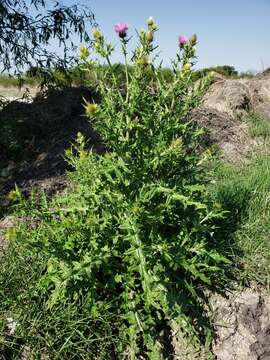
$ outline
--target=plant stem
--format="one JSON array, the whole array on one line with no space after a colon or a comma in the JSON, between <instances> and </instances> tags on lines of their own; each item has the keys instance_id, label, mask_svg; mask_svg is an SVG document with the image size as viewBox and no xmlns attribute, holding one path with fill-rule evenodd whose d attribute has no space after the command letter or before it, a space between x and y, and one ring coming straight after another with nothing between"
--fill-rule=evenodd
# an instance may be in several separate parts
<instances>
[{"instance_id":1,"label":"plant stem","mask_svg":"<svg viewBox=\"0 0 270 360\"><path fill-rule=\"evenodd\" d=\"M129 95L128 88L129 90L129 84L128 69L127 54L126 45L127 43L124 38L122 41L122 50L124 55L125 61L125 66L126 82L126 101L128 101Z\"/></svg>"},{"instance_id":2,"label":"plant stem","mask_svg":"<svg viewBox=\"0 0 270 360\"><path fill-rule=\"evenodd\" d=\"M106 55L106 60L110 68L112 67L111 61L110 60L109 55Z\"/></svg>"}]
</instances>

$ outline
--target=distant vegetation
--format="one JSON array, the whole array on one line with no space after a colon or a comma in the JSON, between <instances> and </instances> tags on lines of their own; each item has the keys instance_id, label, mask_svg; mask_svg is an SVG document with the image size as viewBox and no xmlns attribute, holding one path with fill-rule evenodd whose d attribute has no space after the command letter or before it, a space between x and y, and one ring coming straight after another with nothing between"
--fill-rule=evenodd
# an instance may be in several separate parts
<instances>
[{"instance_id":1,"label":"distant vegetation","mask_svg":"<svg viewBox=\"0 0 270 360\"><path fill-rule=\"evenodd\" d=\"M56 87L75 86L89 84L96 86L94 73L91 70L86 73L82 73L79 65L72 68L63 70L59 69L55 70L42 68L33 68L23 75L17 77L6 75L0 75L0 86L4 87L25 85L32 86L52 86ZM213 72L217 73L227 78L249 78L254 76L254 74L248 71L239 73L233 66L223 65L225 66L220 66L205 68L198 70L194 70L192 74L194 80L198 80ZM120 81L125 82L125 64L117 63L112 65L114 69L115 75ZM158 69L159 77L162 77L165 81L169 83L173 80L174 75L172 68L162 68ZM152 75L150 71L146 71L146 75L150 79ZM108 65L101 65L100 68L108 68ZM132 69L130 69L131 73Z\"/></svg>"},{"instance_id":2,"label":"distant vegetation","mask_svg":"<svg viewBox=\"0 0 270 360\"><path fill-rule=\"evenodd\" d=\"M2 74L1 76L0 74L0 86L5 87L11 87L30 86L38 86L40 83L40 79L37 77L24 76L18 77L7 75Z\"/></svg>"},{"instance_id":3,"label":"distant vegetation","mask_svg":"<svg viewBox=\"0 0 270 360\"><path fill-rule=\"evenodd\" d=\"M214 72L222 75L226 77L235 77L239 74L238 73L233 66L225 65L221 66L219 66L206 68L199 70L195 71L194 74L195 78L199 79L200 78L206 75L211 72Z\"/></svg>"},{"instance_id":4,"label":"distant vegetation","mask_svg":"<svg viewBox=\"0 0 270 360\"><path fill-rule=\"evenodd\" d=\"M268 68L262 72L264 73L262 74L269 75L270 73L270 68Z\"/></svg>"}]
</instances>

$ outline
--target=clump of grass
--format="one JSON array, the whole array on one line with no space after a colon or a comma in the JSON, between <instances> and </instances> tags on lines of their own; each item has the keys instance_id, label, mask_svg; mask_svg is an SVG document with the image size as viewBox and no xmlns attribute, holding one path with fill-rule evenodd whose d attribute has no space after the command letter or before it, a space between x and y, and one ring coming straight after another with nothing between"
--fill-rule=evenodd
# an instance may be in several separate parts
<instances>
[{"instance_id":1,"label":"clump of grass","mask_svg":"<svg viewBox=\"0 0 270 360\"><path fill-rule=\"evenodd\" d=\"M261 114L256 112L252 112L247 115L245 119L249 125L249 132L252 137L259 137L266 138L270 137L270 122Z\"/></svg>"},{"instance_id":2,"label":"clump of grass","mask_svg":"<svg viewBox=\"0 0 270 360\"><path fill-rule=\"evenodd\" d=\"M224 209L228 210L226 219L222 220L221 229L223 238L227 237L227 244L233 259L239 271L239 277L244 282L253 280L262 285L269 287L270 283L270 183L270 158L265 156L256 159L252 164L240 169L235 168L231 166L222 164L218 167L217 172L218 181L215 186L214 192L215 196Z\"/></svg>"}]
</instances>

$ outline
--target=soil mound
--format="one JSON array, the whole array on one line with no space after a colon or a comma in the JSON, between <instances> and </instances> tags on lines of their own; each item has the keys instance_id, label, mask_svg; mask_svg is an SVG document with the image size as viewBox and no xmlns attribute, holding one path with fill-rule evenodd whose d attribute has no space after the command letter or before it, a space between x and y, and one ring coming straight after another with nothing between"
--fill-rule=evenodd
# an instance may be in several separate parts
<instances>
[{"instance_id":1,"label":"soil mound","mask_svg":"<svg viewBox=\"0 0 270 360\"><path fill-rule=\"evenodd\" d=\"M205 97L204 96L203 106L210 108L229 115L233 117L240 117L248 111L253 111L262 113L270 122L270 76L260 76L249 79L227 79L217 78L210 87Z\"/></svg>"},{"instance_id":2,"label":"soil mound","mask_svg":"<svg viewBox=\"0 0 270 360\"><path fill-rule=\"evenodd\" d=\"M221 150L221 157L226 160L237 164L245 161L254 150L260 145L260 141L251 138L248 131L248 125L243 121L243 117L249 112L257 112L263 114L266 119L270 120L270 77L264 76L250 79L234 79L216 78L204 98L201 106L191 112L191 119L197 122L198 124L206 129L208 134L206 140L211 144L217 144Z\"/></svg>"},{"instance_id":3,"label":"soil mound","mask_svg":"<svg viewBox=\"0 0 270 360\"><path fill-rule=\"evenodd\" d=\"M193 110L191 114L191 119L207 130L204 139L206 145L217 145L221 152L221 158L222 158L233 163L240 163L250 155L258 145L258 142L250 137L248 131L248 125L237 118L232 116L228 113L219 111L213 108L209 108L201 106L197 109Z\"/></svg>"},{"instance_id":4,"label":"soil mound","mask_svg":"<svg viewBox=\"0 0 270 360\"><path fill-rule=\"evenodd\" d=\"M233 117L240 116L245 112L251 110L251 96L248 84L241 80L222 79L215 82L209 89L204 99L203 105L208 108L217 110L218 111L229 115Z\"/></svg>"},{"instance_id":5,"label":"soil mound","mask_svg":"<svg viewBox=\"0 0 270 360\"><path fill-rule=\"evenodd\" d=\"M4 141L0 142L0 169L1 173L0 182L0 189L2 181L2 187L1 192L5 194L13 188L15 183L26 192L35 187L46 190L47 193L52 194L68 185L64 175L67 167L64 157L65 152L70 146L78 132L83 133L88 140L89 147L91 147L98 152L104 152L104 147L101 143L99 136L94 132L86 118L83 116L84 110L82 104L84 98L90 101L97 100L96 95L87 88L79 87L81 88L69 88L62 90L52 90L45 93L37 95L31 102L11 101L0 110L1 128L11 132L17 147L13 152Z\"/></svg>"}]
</instances>

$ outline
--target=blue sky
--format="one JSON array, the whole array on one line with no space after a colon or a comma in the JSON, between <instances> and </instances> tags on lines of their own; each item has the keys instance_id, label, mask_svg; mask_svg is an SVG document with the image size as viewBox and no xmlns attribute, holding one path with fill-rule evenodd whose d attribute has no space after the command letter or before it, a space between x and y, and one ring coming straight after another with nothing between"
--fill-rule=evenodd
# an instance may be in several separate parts
<instances>
[{"instance_id":1,"label":"blue sky","mask_svg":"<svg viewBox=\"0 0 270 360\"><path fill-rule=\"evenodd\" d=\"M264 68L270 67L270 0L229 0L225 1L215 0L194 0L190 1L174 0L155 1L147 0L126 1L122 0L117 1L103 0L83 0L80 2L89 6L93 11L99 24L107 38L116 44L117 39L113 31L114 24L118 22L127 22L130 27L129 34L135 34L135 28L139 29L145 25L145 20L150 16L154 17L160 28L156 38L161 50L161 56L164 60L164 64L168 65L170 61L174 56L177 46L177 38L179 34L191 35L196 32L200 41L197 47L198 62L197 67L203 67L227 64L235 66L238 71L255 70L260 71ZM67 0L63 3L71 4L75 2ZM120 61L119 55L115 55L115 60Z\"/></svg>"}]
</instances>

